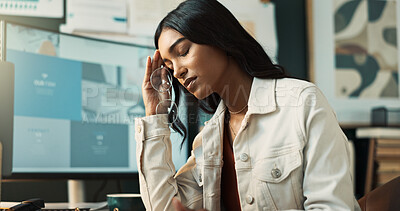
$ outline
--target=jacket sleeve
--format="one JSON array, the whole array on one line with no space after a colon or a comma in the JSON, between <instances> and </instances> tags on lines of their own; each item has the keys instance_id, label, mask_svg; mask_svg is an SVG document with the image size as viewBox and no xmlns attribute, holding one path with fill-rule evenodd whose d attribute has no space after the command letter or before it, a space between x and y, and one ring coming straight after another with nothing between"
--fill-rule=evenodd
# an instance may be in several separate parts
<instances>
[{"instance_id":1,"label":"jacket sleeve","mask_svg":"<svg viewBox=\"0 0 400 211\"><path fill-rule=\"evenodd\" d=\"M350 166L348 141L341 129L339 125L334 112L321 92L317 87L312 86L305 89L300 93L298 103L298 123L305 142L305 146L303 150L304 156L303 169L304 167L303 189L303 193L306 199L304 203L305 210L360 210L359 206L354 196L353 183L350 171Z\"/></svg>"},{"instance_id":2,"label":"jacket sleeve","mask_svg":"<svg viewBox=\"0 0 400 211\"><path fill-rule=\"evenodd\" d=\"M177 175L172 159L172 149L170 137L170 130L167 123L167 114L143 117L135 119L135 123L136 155L139 174L140 189L142 200L147 210L174 210L171 203L172 197L177 197L186 206L193 209L202 207L202 188L198 184L192 173L192 169L196 167L195 159L193 155L189 158L187 163L183 166Z\"/></svg>"}]
</instances>

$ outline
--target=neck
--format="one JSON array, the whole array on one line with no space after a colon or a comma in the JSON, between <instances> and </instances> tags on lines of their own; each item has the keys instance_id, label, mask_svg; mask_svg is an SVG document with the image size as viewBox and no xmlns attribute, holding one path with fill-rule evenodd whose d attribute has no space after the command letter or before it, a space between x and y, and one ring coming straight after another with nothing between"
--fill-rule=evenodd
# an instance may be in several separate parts
<instances>
[{"instance_id":1,"label":"neck","mask_svg":"<svg viewBox=\"0 0 400 211\"><path fill-rule=\"evenodd\" d=\"M248 73L241 69L237 63L231 59L230 59L228 67L226 73L223 78L224 78L220 86L217 91L216 91L223 100L229 111L233 112L242 111L239 113L243 113L248 109L244 107L246 107L248 103L253 79Z\"/></svg>"}]
</instances>

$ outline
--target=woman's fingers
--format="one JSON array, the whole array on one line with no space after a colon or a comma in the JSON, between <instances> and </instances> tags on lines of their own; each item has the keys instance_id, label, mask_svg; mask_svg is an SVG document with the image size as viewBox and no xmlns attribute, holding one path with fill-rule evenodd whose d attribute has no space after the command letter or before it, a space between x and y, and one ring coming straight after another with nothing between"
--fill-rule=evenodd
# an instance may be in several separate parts
<instances>
[{"instance_id":1,"label":"woman's fingers","mask_svg":"<svg viewBox=\"0 0 400 211\"><path fill-rule=\"evenodd\" d=\"M152 67L151 58L149 55L147 58L146 64L146 68L145 73L144 82L148 82L150 79L150 78L152 71Z\"/></svg>"},{"instance_id":2,"label":"woman's fingers","mask_svg":"<svg viewBox=\"0 0 400 211\"><path fill-rule=\"evenodd\" d=\"M189 209L185 208L179 200L175 198L173 198L172 201L172 203L176 211L190 211Z\"/></svg>"},{"instance_id":3,"label":"woman's fingers","mask_svg":"<svg viewBox=\"0 0 400 211\"><path fill-rule=\"evenodd\" d=\"M159 67L158 64L158 62L160 55L158 50L156 50L153 57L152 66L152 71L153 71Z\"/></svg>"},{"instance_id":4,"label":"woman's fingers","mask_svg":"<svg viewBox=\"0 0 400 211\"><path fill-rule=\"evenodd\" d=\"M163 63L163 59L162 61L161 55L158 49L157 51L159 55L158 64L157 62L157 67L160 67Z\"/></svg>"},{"instance_id":5,"label":"woman's fingers","mask_svg":"<svg viewBox=\"0 0 400 211\"><path fill-rule=\"evenodd\" d=\"M185 207L184 207L180 201L176 198L173 198L172 201L172 203L176 211L196 211L194 210L189 209ZM198 211L208 211L204 209L198 209L200 210L195 210Z\"/></svg>"}]
</instances>

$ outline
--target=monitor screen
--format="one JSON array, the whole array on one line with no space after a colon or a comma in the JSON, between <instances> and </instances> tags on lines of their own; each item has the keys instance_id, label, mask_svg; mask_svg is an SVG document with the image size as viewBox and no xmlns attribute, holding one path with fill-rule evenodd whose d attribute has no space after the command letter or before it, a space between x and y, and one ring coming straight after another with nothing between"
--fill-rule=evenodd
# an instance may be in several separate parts
<instances>
[{"instance_id":1,"label":"monitor screen","mask_svg":"<svg viewBox=\"0 0 400 211\"><path fill-rule=\"evenodd\" d=\"M60 174L64 176L69 173L86 174L128 174L137 172L134 118L145 116L145 111L141 91L141 85L144 74L146 57L153 54L154 48L150 47L86 38L38 29L9 22L5 24L5 59L15 65L14 98L14 110L12 160L12 174ZM181 147L181 137L176 133L172 133L171 139L178 140L172 142L173 148L173 160L176 168L180 167L185 163L188 156L188 148L187 144Z\"/></svg>"}]
</instances>

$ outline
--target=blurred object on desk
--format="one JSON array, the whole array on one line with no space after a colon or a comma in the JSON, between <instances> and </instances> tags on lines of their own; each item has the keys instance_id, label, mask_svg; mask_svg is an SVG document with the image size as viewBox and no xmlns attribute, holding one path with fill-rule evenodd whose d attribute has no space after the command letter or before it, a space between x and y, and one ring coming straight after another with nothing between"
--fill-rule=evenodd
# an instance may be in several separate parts
<instances>
[{"instance_id":1,"label":"blurred object on desk","mask_svg":"<svg viewBox=\"0 0 400 211\"><path fill-rule=\"evenodd\" d=\"M120 210L121 211L127 210L138 211L145 211L146 209L141 198L141 194L129 193L119 193L117 194L107 194L107 203L110 211Z\"/></svg>"},{"instance_id":2,"label":"blurred object on desk","mask_svg":"<svg viewBox=\"0 0 400 211\"><path fill-rule=\"evenodd\" d=\"M89 202L77 203L65 203L61 202L53 203L45 203L45 208L41 210L76 210L77 207L80 211L85 210L96 210L100 211L107 210L107 203L108 202L104 201L102 202L93 202L87 203ZM12 207L16 206L20 204L19 202L1 202L0 205L0 211L5 210L7 210Z\"/></svg>"},{"instance_id":3,"label":"blurred object on desk","mask_svg":"<svg viewBox=\"0 0 400 211\"><path fill-rule=\"evenodd\" d=\"M373 127L377 126L381 127L394 126L400 126L400 109L391 108L387 108L382 106L383 107L376 107L372 108L371 117L371 124Z\"/></svg>"},{"instance_id":4,"label":"blurred object on desk","mask_svg":"<svg viewBox=\"0 0 400 211\"><path fill-rule=\"evenodd\" d=\"M374 128L358 128L356 131L356 137L360 139L369 139L369 149L366 173L365 194L377 187L383 184L400 175L400 128L378 127Z\"/></svg>"}]
</instances>

